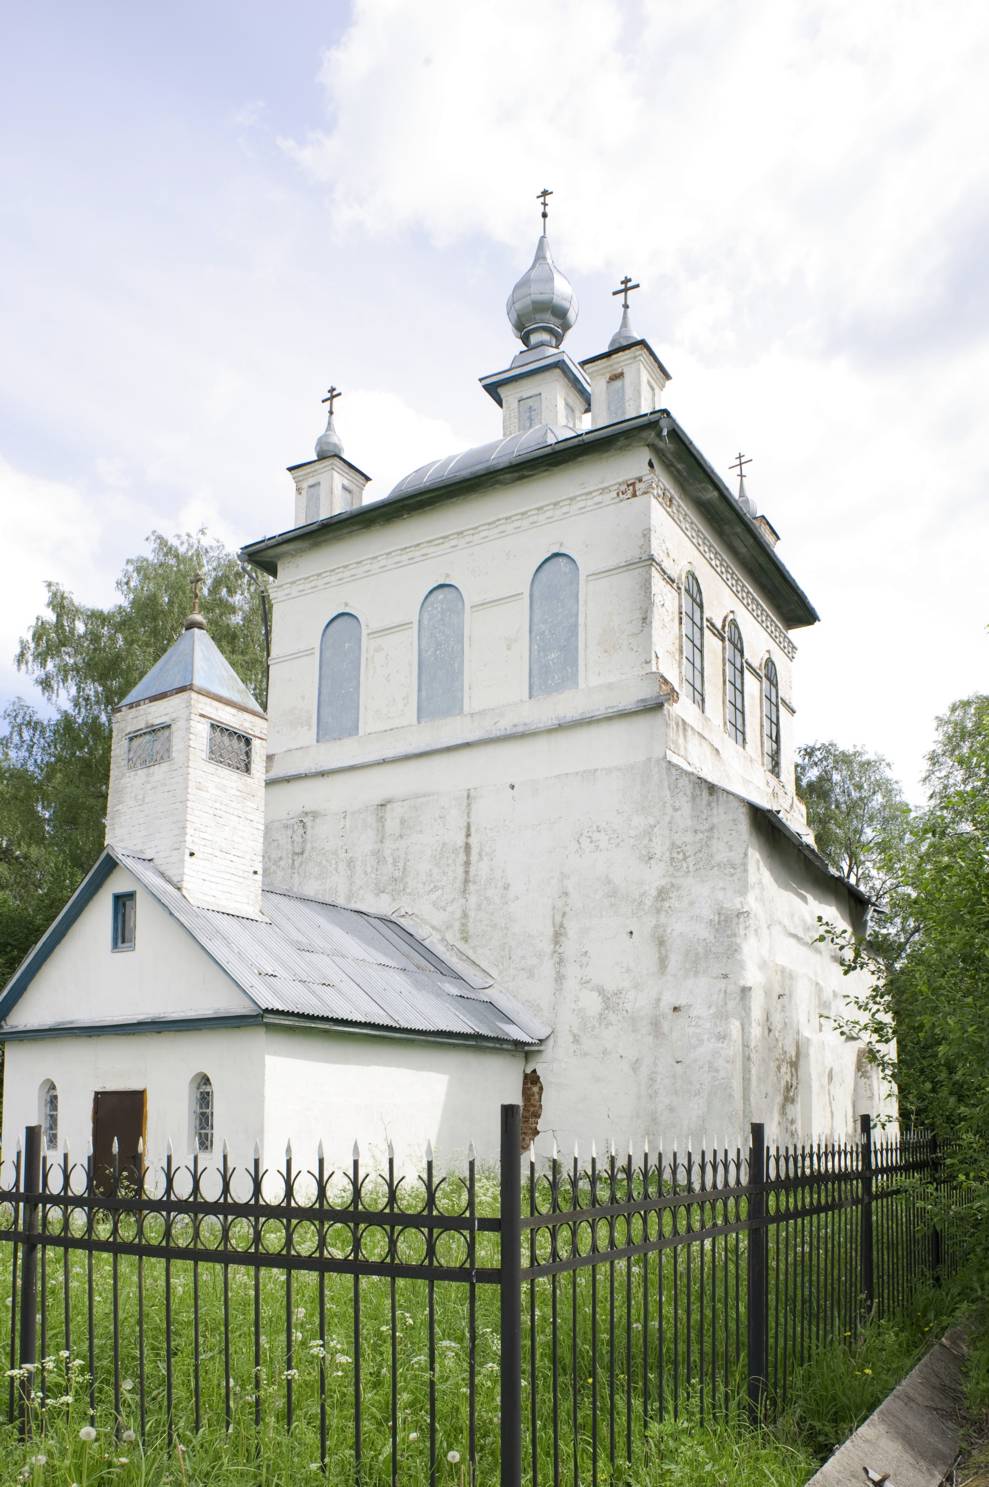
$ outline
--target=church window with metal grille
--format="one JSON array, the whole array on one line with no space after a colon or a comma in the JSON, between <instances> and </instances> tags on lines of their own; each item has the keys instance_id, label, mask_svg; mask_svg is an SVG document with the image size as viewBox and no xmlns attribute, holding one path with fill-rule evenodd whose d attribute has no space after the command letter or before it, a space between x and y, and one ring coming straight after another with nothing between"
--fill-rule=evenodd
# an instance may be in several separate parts
<instances>
[{"instance_id":1,"label":"church window with metal grille","mask_svg":"<svg viewBox=\"0 0 989 1487\"><path fill-rule=\"evenodd\" d=\"M171 756L171 724L164 724L137 732L127 738L127 769L146 768L170 760Z\"/></svg>"},{"instance_id":2,"label":"church window with metal grille","mask_svg":"<svg viewBox=\"0 0 989 1487\"><path fill-rule=\"evenodd\" d=\"M735 621L731 619L725 627L725 678L726 728L729 735L734 741L745 746L745 674L744 651L741 633Z\"/></svg>"},{"instance_id":3,"label":"church window with metal grille","mask_svg":"<svg viewBox=\"0 0 989 1487\"><path fill-rule=\"evenodd\" d=\"M766 766L771 773L779 778L781 773L780 700L777 669L772 659L767 657L763 675L764 745Z\"/></svg>"},{"instance_id":4,"label":"church window with metal grille","mask_svg":"<svg viewBox=\"0 0 989 1487\"><path fill-rule=\"evenodd\" d=\"M209 1076L203 1073L194 1080L192 1094L192 1144L194 1152L203 1153L210 1153L213 1149L214 1115L214 1096L213 1087Z\"/></svg>"},{"instance_id":5,"label":"church window with metal grille","mask_svg":"<svg viewBox=\"0 0 989 1487\"><path fill-rule=\"evenodd\" d=\"M704 704L704 608L701 587L694 573L690 572L686 577L683 588L683 677L686 696L703 710Z\"/></svg>"},{"instance_id":6,"label":"church window with metal grille","mask_svg":"<svg viewBox=\"0 0 989 1487\"><path fill-rule=\"evenodd\" d=\"M45 1151L56 1151L58 1144L58 1090L54 1082L49 1079L44 1081L41 1091L41 1120Z\"/></svg>"},{"instance_id":7,"label":"church window with metal grille","mask_svg":"<svg viewBox=\"0 0 989 1487\"><path fill-rule=\"evenodd\" d=\"M250 774L252 757L252 741L250 736L211 722L209 734L208 754L209 760L239 772Z\"/></svg>"}]
</instances>

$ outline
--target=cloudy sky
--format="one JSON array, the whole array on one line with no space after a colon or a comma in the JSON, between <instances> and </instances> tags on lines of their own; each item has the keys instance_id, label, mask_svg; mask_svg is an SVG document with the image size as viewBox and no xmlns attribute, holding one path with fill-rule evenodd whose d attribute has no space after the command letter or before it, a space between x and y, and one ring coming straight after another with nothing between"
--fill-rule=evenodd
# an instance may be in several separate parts
<instances>
[{"instance_id":1,"label":"cloudy sky","mask_svg":"<svg viewBox=\"0 0 989 1487\"><path fill-rule=\"evenodd\" d=\"M567 348L580 357L602 350L617 318L609 290L626 271L642 281L634 317L673 374L666 404L723 472L740 445L751 455L750 490L784 537L779 553L817 604L823 623L798 635L797 730L886 753L914 797L934 718L954 698L986 687L989 353L989 9L978 0L958 0L943 12L897 0L690 0L360 1L168 0L168 4L62 3L4 8L0 98L0 490L6 557L0 609L0 698L27 690L9 660L52 577L91 602L109 602L120 566L154 527L169 533L201 526L234 546L291 524L292 487L283 467L310 455L328 382L344 387L337 418L348 456L372 474L378 496L411 466L498 433L498 412L476 382L513 354L503 299L530 257L538 226L537 189L552 187L551 239L583 305Z\"/></svg>"}]
</instances>

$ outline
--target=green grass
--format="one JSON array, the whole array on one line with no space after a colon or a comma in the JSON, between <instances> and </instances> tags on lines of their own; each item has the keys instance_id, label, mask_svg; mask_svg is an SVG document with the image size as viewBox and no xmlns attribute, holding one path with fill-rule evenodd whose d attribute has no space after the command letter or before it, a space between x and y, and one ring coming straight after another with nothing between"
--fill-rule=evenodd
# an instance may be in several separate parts
<instances>
[{"instance_id":1,"label":"green grass","mask_svg":"<svg viewBox=\"0 0 989 1487\"><path fill-rule=\"evenodd\" d=\"M390 1332L396 1321L399 1480L413 1487L429 1482L430 1335L426 1286L419 1280L362 1280L360 1352L353 1336L354 1282L349 1275L325 1277L325 1325L321 1325L319 1279L298 1271L290 1284L276 1268L255 1274L233 1266L229 1273L231 1428L226 1429L222 1266L198 1265L199 1332L193 1328L193 1266L176 1260L171 1266L173 1441L166 1438L165 1266L148 1260L143 1265L146 1431L139 1430L138 1262L126 1256L116 1264L121 1408L115 1420L111 1329L115 1270L109 1255L94 1256L95 1412L91 1417L85 1320L89 1277L85 1253L72 1252L67 1275L74 1328L64 1357L62 1256L49 1250L46 1277L47 1360L36 1377L31 1440L22 1444L10 1428L0 1429L0 1487L19 1482L78 1484L287 1487L309 1479L341 1486L354 1483L355 1360L361 1359L362 1481L371 1487L390 1482L392 1448ZM794 1487L888 1392L950 1316L954 1293L918 1290L894 1323L872 1323L854 1336L836 1307L824 1313L817 1336L806 1310L808 1364L791 1372L772 1424L757 1432L748 1425L744 1408L744 1238L737 1248L721 1239L712 1317L711 1245L692 1246L689 1286L685 1252L650 1256L648 1331L641 1331L644 1273L640 1262L609 1266L587 1267L557 1283L562 1481L571 1481L574 1455L587 1485L595 1435L601 1484L611 1481L610 1458L614 1448L617 1478L633 1487L676 1481ZM436 1286L435 1325L436 1474L443 1487L467 1484L469 1293L465 1283ZM497 1480L499 1385L498 1295L496 1286L479 1285L476 1289L476 1433L480 1487ZM538 1341L534 1360L524 1348L526 1456L534 1379L541 1483L552 1483L553 1376L549 1342L553 1297L549 1280L536 1285ZM319 1392L321 1369L325 1379L330 1448L325 1479L320 1469ZM254 1425L254 1310L257 1297L261 1331L260 1432ZM688 1287L692 1305L690 1343L682 1326L673 1352L674 1289L682 1321ZM827 1229L807 1244L827 1271ZM0 1295L9 1295L9 1246L1 1246ZM656 1420L659 1354L663 1360L665 1418ZM195 1429L193 1386L197 1358L201 1383L200 1430ZM647 1420L643 1396L643 1350L650 1360L650 1412ZM698 1383L702 1342L707 1373L703 1401ZM631 1432L634 1468L625 1469L626 1432ZM617 1398L613 1425L607 1405L612 1378ZM523 1333L527 1336L529 1291L523 1288ZM742 1311L733 1315L736 1268ZM661 1278L663 1334L660 1348L658 1297ZM577 1415L570 1400L573 1374L577 1377ZM712 1328L718 1370L711 1383ZM79 1437L91 1425L98 1432L92 1443ZM40 1407L41 1374L48 1403ZM288 1431L289 1394L295 1419Z\"/></svg>"}]
</instances>

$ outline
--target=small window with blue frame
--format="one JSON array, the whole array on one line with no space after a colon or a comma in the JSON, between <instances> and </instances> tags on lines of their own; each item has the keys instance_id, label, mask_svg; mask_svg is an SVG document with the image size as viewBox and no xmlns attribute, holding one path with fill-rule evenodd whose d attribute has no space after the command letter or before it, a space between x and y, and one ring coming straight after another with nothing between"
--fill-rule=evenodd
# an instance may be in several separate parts
<instances>
[{"instance_id":1,"label":"small window with blue frame","mask_svg":"<svg viewBox=\"0 0 989 1487\"><path fill-rule=\"evenodd\" d=\"M136 894L131 892L113 894L112 933L112 947L113 951L133 950L135 946L136 916Z\"/></svg>"}]
</instances>

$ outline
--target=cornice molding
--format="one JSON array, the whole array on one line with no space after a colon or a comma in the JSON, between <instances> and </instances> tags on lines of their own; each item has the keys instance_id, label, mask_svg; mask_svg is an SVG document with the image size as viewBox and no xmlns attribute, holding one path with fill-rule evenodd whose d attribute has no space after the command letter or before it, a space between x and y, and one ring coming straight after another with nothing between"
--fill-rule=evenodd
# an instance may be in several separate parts
<instances>
[{"instance_id":1,"label":"cornice molding","mask_svg":"<svg viewBox=\"0 0 989 1487\"><path fill-rule=\"evenodd\" d=\"M618 501L632 498L648 489L647 477L624 480L499 517L418 543L408 544L299 578L276 583L274 587L276 599L296 598L335 585L432 558L497 539L503 535L556 522L561 518L601 508Z\"/></svg>"},{"instance_id":2,"label":"cornice molding","mask_svg":"<svg viewBox=\"0 0 989 1487\"><path fill-rule=\"evenodd\" d=\"M703 554L743 605L773 639L787 658L792 661L796 654L796 648L789 636L762 602L715 545L689 512L684 504L661 480L654 476L650 480L653 496L670 514L681 529Z\"/></svg>"}]
</instances>

